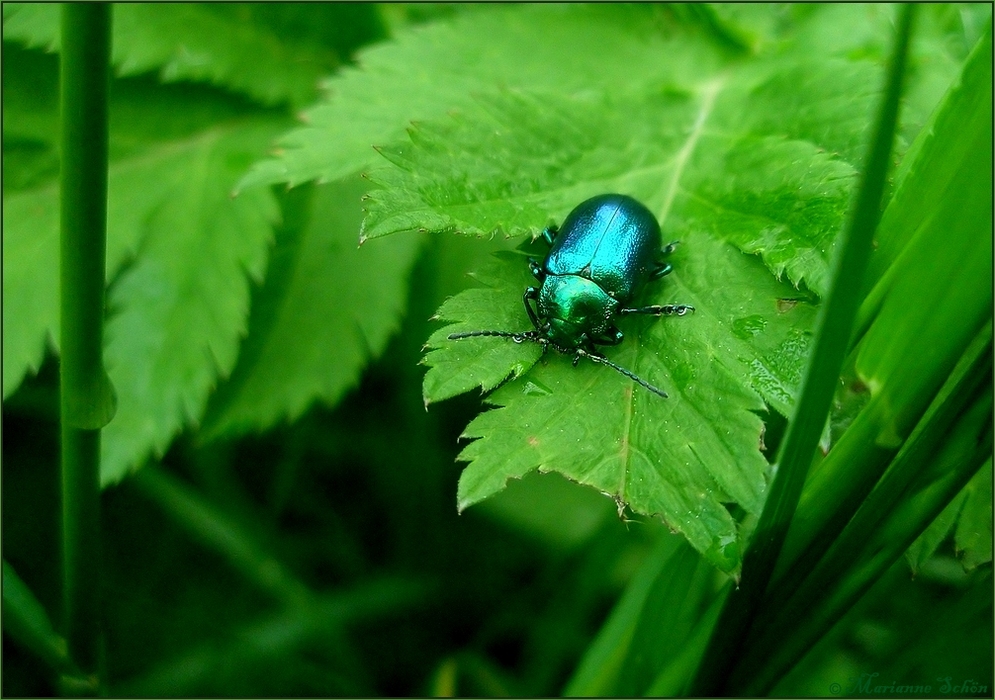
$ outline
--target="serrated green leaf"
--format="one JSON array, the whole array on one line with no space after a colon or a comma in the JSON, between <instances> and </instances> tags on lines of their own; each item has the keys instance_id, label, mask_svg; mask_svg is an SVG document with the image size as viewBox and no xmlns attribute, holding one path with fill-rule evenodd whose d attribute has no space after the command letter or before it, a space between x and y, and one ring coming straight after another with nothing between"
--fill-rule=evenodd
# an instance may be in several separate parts
<instances>
[{"instance_id":1,"label":"serrated green leaf","mask_svg":"<svg viewBox=\"0 0 995 700\"><path fill-rule=\"evenodd\" d=\"M116 280L108 295L109 318L105 330L106 360L119 400L117 417L103 433L103 482L117 479L151 452L162 452L180 426L198 419L217 376L231 371L247 316L248 274L260 279L276 210L270 192L261 190L233 200L230 195L234 181L265 148L281 122L264 116L252 117L246 104L204 87L156 85L145 80L116 80L114 86L111 113L107 254L107 281ZM54 183L4 197L4 396L15 390L27 370L39 367L47 340L58 350L58 191ZM25 52L25 73L31 75L31 59L44 66L47 58L35 52ZM43 116L55 103L44 99L36 111ZM13 123L30 124L26 111Z\"/></svg>"},{"instance_id":2,"label":"serrated green leaf","mask_svg":"<svg viewBox=\"0 0 995 700\"><path fill-rule=\"evenodd\" d=\"M612 495L639 513L658 514L728 572L738 566L737 528L722 502L737 501L750 513L760 510L766 464L758 449L763 424L756 414L768 404L787 412L797 388L815 308L797 300L797 291L771 277L759 261L705 235L689 233L673 257L674 272L648 291L646 302L691 302L698 311L685 318L627 319L621 327L630 337L620 348L607 350L610 359L669 392L670 399L660 399L606 368L583 362L572 368L570 359L551 352L525 375L496 391L487 401L503 407L480 415L467 429L465 437L481 437L462 452L460 459L471 461L460 481L459 506L465 507L501 490L508 478L519 478L533 469L553 470ZM481 277L490 287L463 292L441 308L441 317L459 322L432 335L425 361L431 368L423 385L427 402L442 399L478 384L487 388L536 363L538 346L494 337L447 341L448 333L477 329L524 330L530 327L520 295L531 280L523 255L505 255L494 271ZM664 455L656 464L647 455Z\"/></svg>"},{"instance_id":3,"label":"serrated green leaf","mask_svg":"<svg viewBox=\"0 0 995 700\"><path fill-rule=\"evenodd\" d=\"M332 70L338 62L334 52L279 35L248 6L200 4L125 3L114 7L112 62L119 76L129 76L157 70L162 80L168 82L183 80L206 81L238 91L269 104L287 101L300 105L314 99L319 78ZM59 51L59 4L18 4L4 5L4 37L51 51ZM293 12L293 5L283 5L287 12Z\"/></svg>"},{"instance_id":4,"label":"serrated green leaf","mask_svg":"<svg viewBox=\"0 0 995 700\"><path fill-rule=\"evenodd\" d=\"M361 52L358 61L363 70L346 70L326 83L331 99L305 113L306 126L282 137L279 158L260 162L241 183L243 187L283 181L292 185L311 180L333 181L369 166L377 160L370 146L388 143L398 138L411 121L439 117L452 109L470 103L475 92L497 86L553 89L566 94L589 91L594 86L665 85L672 83L675 76L695 70L710 75L720 60L715 48L679 35L666 42L657 27L665 21L660 8L649 6L599 6L535 5L489 8L460 15L450 22L417 27L404 32L398 40ZM578 51L579 46L610 46L612 51ZM676 42L682 50L671 56L669 51Z\"/></svg>"},{"instance_id":5,"label":"serrated green leaf","mask_svg":"<svg viewBox=\"0 0 995 700\"><path fill-rule=\"evenodd\" d=\"M437 331L428 339L426 346L433 349L422 361L430 367L423 381L423 397L426 405L467 392L478 386L486 393L510 378L517 378L534 365L541 353L539 346L529 343L519 346L500 338L480 338L465 342L454 343L447 341L449 334L484 329L479 323L472 320L480 309L490 309L488 330L527 330L531 325L522 305L522 292L533 281L522 256L506 251L473 277L488 287L466 290L447 300L437 312L436 319L455 323Z\"/></svg>"},{"instance_id":6,"label":"serrated green leaf","mask_svg":"<svg viewBox=\"0 0 995 700\"><path fill-rule=\"evenodd\" d=\"M27 371L36 372L42 362L46 345L59 348L58 256L59 252L59 195L56 183L18 192L4 199L3 216L3 268L4 272L3 345L4 354L3 393L5 398L18 387ZM177 152L170 148L143 159L114 163L109 170L108 228L106 266L109 281L124 262L135 253L143 234L142 219L161 202L160 168L168 172L175 166L179 176L185 154L181 147Z\"/></svg>"},{"instance_id":7,"label":"serrated green leaf","mask_svg":"<svg viewBox=\"0 0 995 700\"><path fill-rule=\"evenodd\" d=\"M18 387L28 371L37 372L44 357L46 345L50 342L57 345L59 310L58 287L58 232L59 222L58 195L52 186L36 191L29 191L4 198L2 255L3 261L3 395L5 399ZM112 241L108 239L108 270L120 255L112 253Z\"/></svg>"},{"instance_id":8,"label":"serrated green leaf","mask_svg":"<svg viewBox=\"0 0 995 700\"><path fill-rule=\"evenodd\" d=\"M104 483L118 478L153 449L161 451L181 424L198 418L217 372L228 373L234 363L238 338L243 333L248 299L246 272L260 278L275 210L269 192L261 191L232 201L229 187L276 130L273 122L262 122L218 129L156 147L110 165L109 178L107 273L110 280L129 257L139 257L108 293L110 315L105 332L106 357L109 373L118 395L118 413L103 435ZM14 391L28 369L36 370L42 360L46 339L58 349L58 192L54 184L4 198L4 395Z\"/></svg>"},{"instance_id":9,"label":"serrated green leaf","mask_svg":"<svg viewBox=\"0 0 995 700\"><path fill-rule=\"evenodd\" d=\"M875 75L865 65L841 63L816 66L778 63L756 70L746 68L697 82L693 92L625 96L615 92L594 98L570 98L555 94L502 93L477 99L479 103L452 118L418 125L409 131L410 140L380 150L394 166L373 171L369 177L382 188L372 192L363 236L372 237L419 228L482 235L500 231L509 235L534 234L550 220L561 220L572 207L591 195L617 190L637 197L658 214L666 240L675 239L679 228L705 231L736 244L745 252L761 254L772 271L823 294L838 225L847 207L856 172L853 165L827 152L854 153L862 137Z\"/></svg>"},{"instance_id":10,"label":"serrated green leaf","mask_svg":"<svg viewBox=\"0 0 995 700\"><path fill-rule=\"evenodd\" d=\"M282 419L295 420L315 399L333 405L356 380L362 366L381 353L396 328L407 297L407 275L420 246L416 237L398 237L396 241L374 242L357 248L361 216L360 197L368 186L357 178L315 188L312 200L295 204L302 208L300 225L282 234L272 254L266 283L254 299L248 335L241 349L238 363L227 384L221 387L206 420L205 430L211 434L263 429Z\"/></svg>"},{"instance_id":11,"label":"serrated green leaf","mask_svg":"<svg viewBox=\"0 0 995 700\"><path fill-rule=\"evenodd\" d=\"M720 47L682 31L669 7L636 7L614 6L521 6L465 12L451 21L411 28L399 34L397 41L366 50L360 57L361 70L346 70L328 82L329 100L309 110L304 119L307 125L283 136L278 157L261 163L241 182L241 187L278 182L333 181L377 162L369 146L396 141L411 121L435 118L471 103L475 94L499 87L534 90L552 90L564 95L587 94L593 90L654 91L665 85L682 85L681 75L706 79L723 65ZM820 5L796 9L777 31L788 39L785 52L815 63L830 58L858 61L881 59L893 19L890 9L869 11L867 5ZM950 35L961 28L949 28L931 15L928 24L937 40L924 47L916 59L911 105L921 117L909 120L905 137L910 141L954 74L961 56L951 53ZM611 46L611 51L577 50L589 46ZM758 17L753 24L770 25L770 20Z\"/></svg>"},{"instance_id":12,"label":"serrated green leaf","mask_svg":"<svg viewBox=\"0 0 995 700\"><path fill-rule=\"evenodd\" d=\"M450 117L415 123L407 138L379 149L391 165L370 175L383 189L374 191L363 233L369 237L420 228L476 234L536 234L546 223L559 220L583 198L606 191L627 192L648 204L661 222L665 240L682 239L673 277L661 283L675 291L657 303L693 303L700 311L692 320L663 319L637 342L658 365L619 348L612 359L669 392L673 386L694 408L674 421L679 427L714 425L716 433L697 442L680 437L654 443L641 419L630 426L619 406L581 376L573 383L595 392L569 404L557 396L553 358L495 393L491 400L507 408L482 414L469 428L466 437L482 437L461 455L473 461L461 480L460 506L476 502L533 468L554 469L609 493L639 512L657 512L711 557L736 538L735 526L720 502L733 499L750 511L759 500L763 472L754 425L744 418L759 397L786 413L799 379L812 315L793 326L778 323L777 308L789 312L805 295L789 288L774 289L719 264L731 243L747 253L759 253L772 272L824 293L835 239L848 205L879 82L879 68L866 61L816 59L799 50L727 66L717 59L696 65L686 44L662 40L670 72L649 76L640 66L606 90L592 79L588 91L507 89L481 93ZM517 331L528 328L519 296L528 278L521 267L485 281L490 287L453 300L440 314L460 323L433 336L425 391L429 402L480 385L487 388L524 371L534 360L535 347L518 351L505 339L471 339L480 349L452 350L442 343L448 333L475 329ZM634 439L634 454L668 455L657 471L663 501L643 493L632 499L633 470L654 470L628 457ZM690 366L706 388L697 398L681 385ZM692 321L704 333L668 336ZM624 458L605 457L605 445L620 445ZM691 442L707 456L699 461L686 453ZM574 41L587 45L586 30L574 26ZM756 304L745 314L742 299L755 296ZM684 347L698 360L682 364ZM740 312L730 318L718 310L732 307ZM720 397L730 403L716 411Z\"/></svg>"}]
</instances>

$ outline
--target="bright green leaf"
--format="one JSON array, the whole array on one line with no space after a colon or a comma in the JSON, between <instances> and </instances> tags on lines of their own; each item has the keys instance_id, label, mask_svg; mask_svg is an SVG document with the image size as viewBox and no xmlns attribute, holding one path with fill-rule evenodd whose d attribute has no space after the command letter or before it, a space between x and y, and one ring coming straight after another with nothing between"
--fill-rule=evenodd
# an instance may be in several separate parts
<instances>
[{"instance_id":1,"label":"bright green leaf","mask_svg":"<svg viewBox=\"0 0 995 700\"><path fill-rule=\"evenodd\" d=\"M488 400L509 408L483 413L467 430L467 437L485 437L467 447L460 458L473 461L460 482L459 504L463 508L500 490L508 478L521 476L535 468L551 469L610 494L640 513L661 514L670 526L688 535L695 546L734 570L739 554L719 553L736 541L736 526L721 501L735 500L754 513L759 509L767 464L758 451L762 424L755 412L765 410L761 398L786 413L798 384L814 310L790 286L771 277L759 261L705 235L681 231L682 244L672 258L676 271L651 288L649 302L691 302L698 311L684 318L627 319L622 328L632 338L607 354L611 359L671 393L665 401L605 368L582 363L574 369L569 360L552 352L527 375L497 391ZM491 337L446 341L448 333L479 329L524 330L530 327L520 296L532 280L523 256L507 254L478 278L489 287L465 291L442 306L439 316L455 323L432 335L424 388L426 401L437 401L479 385L487 389L532 367L540 353L536 345ZM666 456L654 466L646 455Z\"/></svg>"},{"instance_id":2,"label":"bright green leaf","mask_svg":"<svg viewBox=\"0 0 995 700\"><path fill-rule=\"evenodd\" d=\"M704 43L679 36L667 42L657 27L666 21L661 8L650 6L599 6L535 5L489 8L463 13L450 22L417 27L403 33L397 41L370 48L359 55L360 70L346 70L328 82L330 100L309 110L304 117L308 125L282 137L280 157L260 163L242 182L243 187L264 183L286 182L292 185L311 180L334 181L373 164L377 157L370 147L397 140L409 122L440 117L455 107L471 104L475 93L498 86L552 90L568 95L602 86L669 85L680 74L712 74L720 61L715 50ZM610 51L577 50L583 46L612 47ZM671 52L675 43L680 45L681 51Z\"/></svg>"},{"instance_id":3,"label":"bright green leaf","mask_svg":"<svg viewBox=\"0 0 995 700\"><path fill-rule=\"evenodd\" d=\"M611 494L640 513L661 513L671 526L684 532L701 551L718 551L737 539L733 520L720 502L733 499L754 513L759 506L766 465L758 450L761 422L750 411L764 410L760 398L786 414L798 383L813 315L803 293L773 279L757 262L721 240L722 233L760 228L750 217L703 205L689 193L725 188L730 198L763 200L763 185L794 192L799 207L810 197L813 214L792 224L798 230L835 231L849 194L844 190L837 199L838 211L819 214L822 191L785 185L779 165L794 169L798 153L785 154L782 141L747 138L739 150L765 157L770 180L733 178L740 166L725 166L724 136L711 137L706 126L721 88L713 82L702 96L670 95L613 109L603 103L538 110L541 99L506 93L487 101L473 117L420 125L408 146L384 151L401 168L378 171L374 177L386 188L374 192L374 210L368 220L372 232L386 220L399 229L424 226L476 233L536 231L588 195L604 191L629 191L645 201L661 220L666 239L683 241L674 257L675 272L652 293L656 303L692 303L698 312L691 318L632 321L639 330L640 359L627 344L610 358L672 394L673 398L632 422L610 386L632 390L626 381L603 368L583 367L601 387L582 402L559 395L549 374L558 366L556 357L491 398L512 410L487 412L472 424L466 435L485 439L468 447L462 457L477 460L465 471L460 490L461 507L479 501L533 468L552 469ZM479 384L486 390L527 370L539 354L537 346L484 338L445 343L448 333L479 329L518 331L530 328L520 297L530 280L524 260L506 259L501 272L481 276L488 288L469 291L444 304L438 315L456 323L431 337L425 391L426 401L440 400ZM652 139L652 109L661 105L683 115L674 131ZM806 172L825 174L840 163L797 141L813 160ZM642 455L669 455L642 490L634 487L648 467ZM577 373L562 375L567 396L588 382ZM666 414L678 428L670 434L649 428ZM582 433L592 453L578 462L576 441ZM792 81L780 75L756 81L765 87ZM753 123L788 121L773 114L753 116ZM813 255L804 262L814 269L826 262ZM621 446L617 457L605 456L606 445ZM611 119L621 112L631 117L626 125ZM558 425L584 423L576 426L567 436ZM817 125L809 122L799 128L813 134ZM668 495L660 500L652 491L657 485ZM732 105L723 105L721 113L733 114ZM538 420L527 429L526 415ZM833 139L845 143L844 131Z\"/></svg>"},{"instance_id":4,"label":"bright green leaf","mask_svg":"<svg viewBox=\"0 0 995 700\"><path fill-rule=\"evenodd\" d=\"M41 365L47 343L57 344L59 314L58 241L59 214L57 189L53 185L39 190L30 190L4 198L2 255L3 263L3 395L5 399L18 387L28 371L37 372ZM117 264L112 250L114 243L108 239L108 269Z\"/></svg>"},{"instance_id":5,"label":"bright green leaf","mask_svg":"<svg viewBox=\"0 0 995 700\"><path fill-rule=\"evenodd\" d=\"M519 296L529 281L524 265L481 276L487 288L456 297L439 310L441 317L458 323L432 336L424 394L430 402L478 385L487 390L510 377L521 377L490 397L502 409L483 414L468 428L467 437L482 437L461 455L473 461L461 480L460 506L480 500L531 469L553 469L609 493L639 512L660 514L702 551L714 553L736 538L733 520L719 503L733 499L749 511L759 503L763 469L755 428L739 413L760 410L759 397L782 412L789 410L807 346L811 317L786 319L805 294L770 285L716 260L733 260L727 244L761 255L772 272L824 293L835 239L847 209L880 78L878 66L862 60L814 58L800 48L723 67L721 60L701 61L678 39L662 40L668 60L666 74L634 69L607 91L594 87L582 92L538 86L480 93L448 117L415 123L406 139L379 149L392 165L370 174L383 189L373 191L363 235L373 237L399 231L424 229L478 234L533 235L590 195L620 190L646 202L661 221L665 240L681 239L673 276L662 282L667 297L653 296L657 303L693 303L699 310L693 319L662 319L639 335L642 363L622 346L611 359L681 398L669 400L682 434L654 443L638 416L631 424L605 395L570 404L557 400L553 357L523 378L538 350L486 337L445 344L448 333L478 329L517 331L529 328ZM668 455L656 469L663 498L633 488L642 455ZM604 14L598 26L572 27L582 43L595 43L595 35L632 21L632 16ZM705 455L696 470L687 456L689 424L711 437L693 447ZM578 458L580 435L586 444L620 446L623 457L617 460L601 446ZM700 398L684 389L688 367L707 388ZM506 30L489 44L500 47ZM694 414L681 415L686 399ZM683 364L685 347L695 361ZM743 298L755 299L747 311Z\"/></svg>"},{"instance_id":6,"label":"bright green leaf","mask_svg":"<svg viewBox=\"0 0 995 700\"><path fill-rule=\"evenodd\" d=\"M110 279L128 258L139 256L108 293L109 318L105 330L106 362L118 396L118 414L104 432L104 480L116 479L152 450L162 451L181 424L198 418L216 374L230 372L247 314L248 292L246 272L260 279L275 211L269 193L262 190L232 201L230 187L275 131L272 122L217 129L150 149L136 156L111 163L109 178L107 271ZM58 349L58 193L54 184L8 196L4 204L4 395L13 392L27 371L39 368L47 339Z\"/></svg>"},{"instance_id":7,"label":"bright green leaf","mask_svg":"<svg viewBox=\"0 0 995 700\"><path fill-rule=\"evenodd\" d=\"M466 290L447 300L438 311L435 318L456 323L436 331L427 342L427 347L434 348L422 362L430 366L423 383L423 395L426 405L467 392L478 386L485 392L494 389L510 377L517 378L533 366L540 356L540 346L529 343L518 346L505 339L481 338L468 342L451 343L447 341L448 334L483 329L482 323L489 323L488 329L519 331L532 327L522 304L522 292L533 280L522 257L508 252L474 275L475 279L487 286L483 288ZM484 309L489 309L488 320L474 322L473 317ZM502 273L514 275L511 280L502 279Z\"/></svg>"},{"instance_id":8,"label":"bright green leaf","mask_svg":"<svg viewBox=\"0 0 995 700\"><path fill-rule=\"evenodd\" d=\"M309 110L304 119L307 125L282 137L279 157L260 163L241 185L282 182L294 184L314 179L331 182L375 163L369 145L394 142L412 121L433 119L471 103L475 94L501 87L555 92L566 96L588 94L593 90L654 91L665 85L684 85L681 75L705 80L723 65L720 46L710 46L703 36L688 36L676 24L673 10L658 6L523 6L466 10L452 20L400 31L397 41L370 48L360 55L360 71L347 70L329 81L329 100ZM816 63L832 58L855 62L881 59L893 21L890 8L864 5L813 5L791 11L794 22L782 21L784 12L773 7L769 18L756 11L748 23L766 34L773 24L788 39L784 53ZM952 51L950 36L960 31L930 14L926 24L935 38L915 59L911 106L922 116L911 120L905 136L910 141L954 74L961 56ZM589 46L611 46L610 52L577 50Z\"/></svg>"},{"instance_id":9,"label":"bright green leaf","mask_svg":"<svg viewBox=\"0 0 995 700\"><path fill-rule=\"evenodd\" d=\"M827 152L853 153L861 139L875 75L864 66L841 63L826 65L775 65L758 71L744 69L715 78L699 80L694 91L625 96L618 93L581 99L552 94L501 93L484 99L452 118L420 124L408 132L411 140L380 149L394 167L375 170L370 177L383 188L373 191L363 236L374 237L405 230L429 229L482 235L500 231L510 235L533 234L589 196L612 190L634 195L658 213L666 240L676 239L678 230L706 231L751 253L760 253L774 273L824 293L835 234L847 207L856 172L853 165Z\"/></svg>"},{"instance_id":10,"label":"bright green leaf","mask_svg":"<svg viewBox=\"0 0 995 700\"><path fill-rule=\"evenodd\" d=\"M247 116L245 105L203 87L154 85L142 80L117 80L112 91L107 245L108 319L105 327L106 363L118 396L118 413L102 438L104 482L113 481L153 452L161 453L181 426L200 419L209 390L233 368L248 312L248 282L245 274L261 279L276 210L271 194L263 189L232 200L231 191L236 180L265 148L280 124L277 120ZM11 193L4 201L4 395L15 390L27 370L37 370L43 358L46 339L58 350L58 194L55 183ZM43 116L55 103L43 99L36 108L17 109L13 124L29 124L32 110ZM30 56L25 54L24 73L30 75ZM26 52L42 65L48 57Z\"/></svg>"},{"instance_id":11,"label":"bright green leaf","mask_svg":"<svg viewBox=\"0 0 995 700\"><path fill-rule=\"evenodd\" d=\"M332 405L357 379L360 369L372 358L378 356L397 327L407 295L407 275L420 245L417 237L400 237L387 241L375 241L358 248L358 234L361 217L360 198L367 185L357 178L313 189L290 194L301 210L299 225L285 227L273 251L265 285L254 298L248 336L241 349L239 361L228 383L222 386L207 419L209 433L266 428L281 419L295 420L315 399Z\"/></svg>"}]
</instances>

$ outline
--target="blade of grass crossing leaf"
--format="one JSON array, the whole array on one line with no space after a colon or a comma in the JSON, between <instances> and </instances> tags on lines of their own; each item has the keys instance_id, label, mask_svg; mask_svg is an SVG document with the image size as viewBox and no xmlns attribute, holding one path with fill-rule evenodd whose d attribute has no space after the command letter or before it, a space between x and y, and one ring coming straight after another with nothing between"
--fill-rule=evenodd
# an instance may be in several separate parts
<instances>
[{"instance_id":1,"label":"blade of grass crossing leaf","mask_svg":"<svg viewBox=\"0 0 995 700\"><path fill-rule=\"evenodd\" d=\"M769 597L772 606L784 601L810 572L839 534L858 510L858 517L871 518L863 528L867 531L856 541L865 541L873 527L893 506L898 494L907 486L916 472L905 473L895 468L905 460L934 454L980 387L987 387L985 370L991 365L992 327L990 321L977 335L909 438L893 461L894 451L877 448L873 443L874 430L879 423L877 403L873 400L854 422L805 487L798 510L805 514L790 531ZM893 462L872 495L873 500L892 494L892 501L873 504L865 499L889 462Z\"/></svg>"},{"instance_id":2,"label":"blade of grass crossing leaf","mask_svg":"<svg viewBox=\"0 0 995 700\"><path fill-rule=\"evenodd\" d=\"M906 4L902 12L894 50L888 66L887 85L854 208L841 236L839 256L835 262L830 291L820 311L814 348L808 366L801 396L784 440L778 462L778 469L752 541L744 557L742 585L730 593L690 691L694 695L711 695L727 689L728 670L732 668L764 594L796 507L822 430L846 351L852 324L858 307L861 282L871 249L872 238L880 216L880 206L895 133L907 53L915 7Z\"/></svg>"},{"instance_id":3,"label":"blade of grass crossing leaf","mask_svg":"<svg viewBox=\"0 0 995 700\"><path fill-rule=\"evenodd\" d=\"M836 529L828 537L806 544L803 551L825 552L825 556L802 558L788 574L775 581L758 616L755 631L745 645L746 653L738 667L740 679L748 679L766 664L769 648L777 645L779 640L824 599L826 592L834 590L863 552L866 544L877 536L881 522L887 520L903 500L908 500L910 487L929 467L940 459L951 439L951 430L963 435L963 424L978 425L977 412L983 410L990 383L991 328L990 323L965 355L958 369L891 464L881 481L867 498L839 536ZM852 478L850 474L838 475L837 480ZM834 494L824 494L824 498L835 498Z\"/></svg>"},{"instance_id":4,"label":"blade of grass crossing leaf","mask_svg":"<svg viewBox=\"0 0 995 700\"><path fill-rule=\"evenodd\" d=\"M867 284L869 291L860 308L854 330L855 338L863 336L880 311L885 297L891 290L895 276L914 262L902 258L923 254L924 249L929 260L940 251L938 244L918 249L911 243L930 232L932 220L945 218L936 203L955 201L962 192L964 174L982 178L992 167L968 167L968 160L984 155L983 137L991 134L991 36L989 31L979 39L961 67L930 119L911 145L896 172L896 190L883 215L875 240L876 246L869 265ZM968 211L974 216L984 216L985 212L971 207ZM962 211L953 209L955 215Z\"/></svg>"},{"instance_id":5,"label":"blade of grass crossing leaf","mask_svg":"<svg viewBox=\"0 0 995 700\"><path fill-rule=\"evenodd\" d=\"M82 671L90 677L90 693L101 687L100 536L100 429L114 416L114 393L104 369L102 353L106 240L109 57L111 17L110 5L99 4L68 4L62 7L61 104L61 211L60 292L61 362L60 367L62 476L64 621L70 654Z\"/></svg>"},{"instance_id":6,"label":"blade of grass crossing leaf","mask_svg":"<svg viewBox=\"0 0 995 700\"><path fill-rule=\"evenodd\" d=\"M766 695L777 682L843 615L875 583L942 511L981 467L991 461L992 441L992 395L982 389L971 407L949 436L940 454L931 462L927 472L936 479L903 498L898 508L891 511L882 526L870 534L859 524L841 538L841 546L833 548L841 555L826 560L800 590L790 605L782 606L776 622L765 628L758 640L748 641L747 654L734 674L733 680L745 695ZM842 576L840 561L854 557L858 558Z\"/></svg>"},{"instance_id":7,"label":"blade of grass crossing leaf","mask_svg":"<svg viewBox=\"0 0 995 700\"><path fill-rule=\"evenodd\" d=\"M920 231L904 258L883 301L881 310L862 342L855 367L860 377L884 401L879 444L898 445L908 435L928 397L937 390L983 322L991 317L992 289L992 137L991 36L988 32L970 56L948 106L936 124L935 149L957 160L959 166L950 177L933 179L930 159L920 163L910 179L924 184L931 191L918 202L906 202Z\"/></svg>"},{"instance_id":8,"label":"blade of grass crossing leaf","mask_svg":"<svg viewBox=\"0 0 995 700\"><path fill-rule=\"evenodd\" d=\"M914 145L916 163L902 166L906 174L880 225L898 221L915 231L874 289L885 288L878 301L880 307L856 353L856 368L862 380L872 388L872 399L807 482L775 576L781 596L795 588L857 508L894 455L912 420L919 420L930 400L944 411L948 421L962 408L988 359L990 341L991 273L991 33L980 39L933 120L933 128L921 135ZM930 290L930 304L921 303L923 289ZM958 163L952 170L943 160L945 156ZM934 391L945 378L947 385ZM791 577L782 575L791 566Z\"/></svg>"}]
</instances>

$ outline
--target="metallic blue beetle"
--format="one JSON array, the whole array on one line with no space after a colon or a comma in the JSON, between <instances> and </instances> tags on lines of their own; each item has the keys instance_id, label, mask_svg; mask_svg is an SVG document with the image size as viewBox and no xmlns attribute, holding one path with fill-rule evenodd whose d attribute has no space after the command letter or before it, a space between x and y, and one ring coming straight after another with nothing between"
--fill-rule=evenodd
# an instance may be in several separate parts
<instances>
[{"instance_id":1,"label":"metallic blue beetle","mask_svg":"<svg viewBox=\"0 0 995 700\"><path fill-rule=\"evenodd\" d=\"M547 228L542 235L551 248L543 264L534 259L529 260L530 269L542 287L527 287L522 300L535 329L517 333L501 331L476 331L449 335L450 339L484 336L508 337L518 342L529 340L574 356L574 365L582 356L613 368L658 395L666 397L666 393L612 362L595 348L599 345L618 345L624 334L613 324L616 317L629 314L682 315L695 310L689 305L656 305L632 308L628 305L647 282L668 274L672 269L669 264L658 261L658 257L672 252L675 243L661 249L661 231L656 219L644 205L627 195L605 194L584 201L568 214L559 230L554 227Z\"/></svg>"}]
</instances>

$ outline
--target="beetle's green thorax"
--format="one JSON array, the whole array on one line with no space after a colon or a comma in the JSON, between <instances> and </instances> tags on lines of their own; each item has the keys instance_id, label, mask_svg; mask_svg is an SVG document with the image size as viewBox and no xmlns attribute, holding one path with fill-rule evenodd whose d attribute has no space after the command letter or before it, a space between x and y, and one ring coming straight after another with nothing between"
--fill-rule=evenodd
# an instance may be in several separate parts
<instances>
[{"instance_id":1,"label":"beetle's green thorax","mask_svg":"<svg viewBox=\"0 0 995 700\"><path fill-rule=\"evenodd\" d=\"M619 305L618 301L607 294L598 284L580 275L547 275L539 293L538 306L539 314L548 322L548 328L545 332L549 340L560 347L578 347L585 338L599 337L604 334Z\"/></svg>"}]
</instances>

